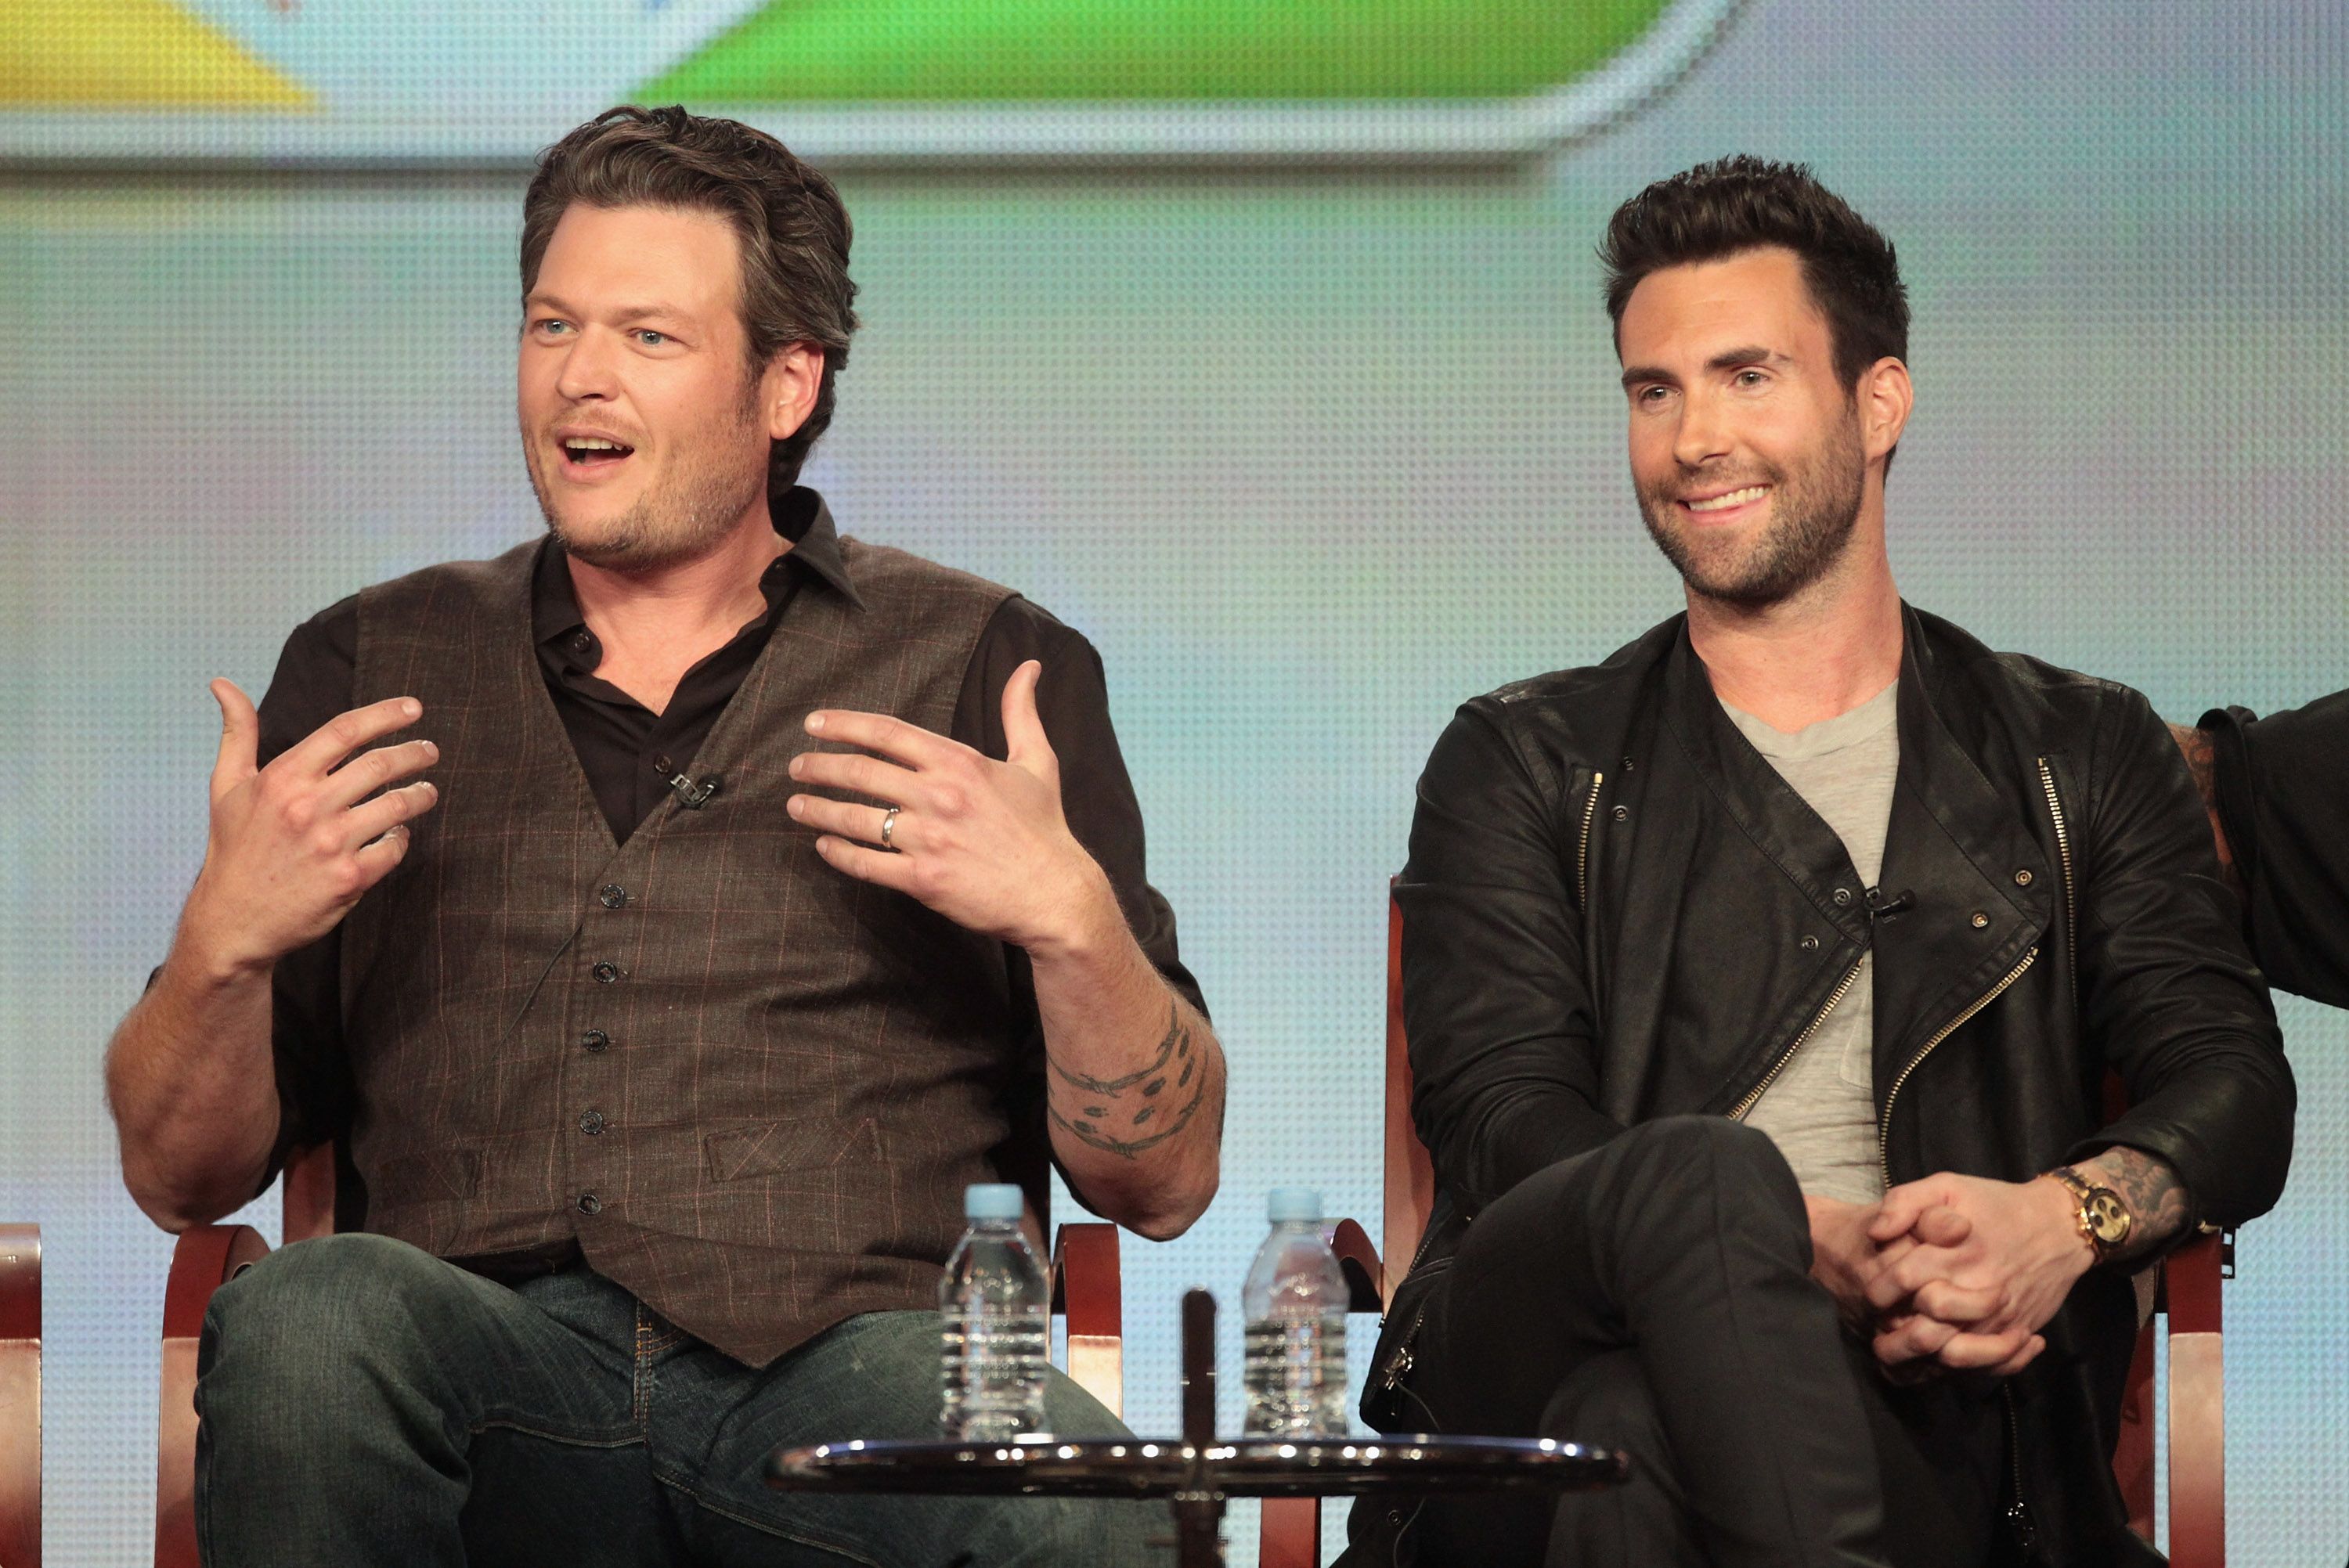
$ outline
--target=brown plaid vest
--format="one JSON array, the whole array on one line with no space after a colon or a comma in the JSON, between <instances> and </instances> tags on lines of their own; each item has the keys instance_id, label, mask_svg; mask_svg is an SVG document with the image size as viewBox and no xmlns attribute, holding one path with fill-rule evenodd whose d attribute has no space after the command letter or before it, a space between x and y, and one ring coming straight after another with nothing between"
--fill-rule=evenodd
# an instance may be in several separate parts
<instances>
[{"instance_id":1,"label":"brown plaid vest","mask_svg":"<svg viewBox=\"0 0 2349 1568\"><path fill-rule=\"evenodd\" d=\"M749 1365L763 1365L832 1324L864 1311L934 1305L940 1267L960 1233L962 1187L998 1177L1021 1056L1001 945L962 931L906 898L833 872L785 810L790 758L811 746L801 720L818 706L883 711L945 733L979 634L1009 591L899 552L842 539L842 557L864 604L811 584L800 590L693 763L694 776L723 782L702 809L668 799L617 849L540 674L529 609L536 542L487 562L436 566L360 595L356 701L415 694L439 748L440 806L419 820L407 859L345 921L340 994L358 1101L349 1150L368 1191L368 1227L447 1257L491 1253L577 1239L588 1263L676 1324Z\"/></svg>"}]
</instances>

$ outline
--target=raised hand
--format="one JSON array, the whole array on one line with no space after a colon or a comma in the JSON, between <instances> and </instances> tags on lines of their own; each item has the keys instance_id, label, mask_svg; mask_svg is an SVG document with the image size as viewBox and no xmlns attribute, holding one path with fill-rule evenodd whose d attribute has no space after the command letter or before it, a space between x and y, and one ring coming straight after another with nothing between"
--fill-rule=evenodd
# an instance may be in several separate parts
<instances>
[{"instance_id":1,"label":"raised hand","mask_svg":"<svg viewBox=\"0 0 2349 1568\"><path fill-rule=\"evenodd\" d=\"M198 943L214 968L261 969L330 930L404 855L410 837L406 824L437 802L436 786L424 779L396 785L437 759L437 747L420 738L361 752L360 748L408 727L422 714L415 698L392 698L342 714L264 767L257 767L259 721L252 701L232 682L215 679L209 687L222 711L222 736L211 782L210 830L203 866L182 918L182 940Z\"/></svg>"},{"instance_id":2,"label":"raised hand","mask_svg":"<svg viewBox=\"0 0 2349 1568\"><path fill-rule=\"evenodd\" d=\"M1061 806L1058 764L1034 699L1042 666L1031 659L1014 671L1001 696L1008 758L999 763L966 746L889 716L822 709L805 720L810 735L859 748L867 755L809 752L792 760L791 776L802 783L885 802L875 806L805 793L791 796L786 808L794 820L823 830L815 847L829 864L852 876L906 893L958 925L1030 950L1081 943L1099 934L1103 921L1122 922L1107 879L1068 828Z\"/></svg>"}]
</instances>

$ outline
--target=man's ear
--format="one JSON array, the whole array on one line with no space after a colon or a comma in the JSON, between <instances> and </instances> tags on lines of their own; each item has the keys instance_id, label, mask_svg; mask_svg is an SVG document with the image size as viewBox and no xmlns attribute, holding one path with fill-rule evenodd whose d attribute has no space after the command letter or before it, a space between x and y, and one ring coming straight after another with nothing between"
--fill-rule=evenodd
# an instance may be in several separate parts
<instances>
[{"instance_id":1,"label":"man's ear","mask_svg":"<svg viewBox=\"0 0 2349 1568\"><path fill-rule=\"evenodd\" d=\"M821 389L826 353L821 346L808 341L785 345L771 360L760 381L760 406L771 440L785 440L797 432L812 411Z\"/></svg>"},{"instance_id":2,"label":"man's ear","mask_svg":"<svg viewBox=\"0 0 2349 1568\"><path fill-rule=\"evenodd\" d=\"M1870 462L1884 459L1899 441L1913 407L1914 391L1906 365L1898 357L1885 356L1863 372L1854 393L1861 419L1864 452Z\"/></svg>"}]
</instances>

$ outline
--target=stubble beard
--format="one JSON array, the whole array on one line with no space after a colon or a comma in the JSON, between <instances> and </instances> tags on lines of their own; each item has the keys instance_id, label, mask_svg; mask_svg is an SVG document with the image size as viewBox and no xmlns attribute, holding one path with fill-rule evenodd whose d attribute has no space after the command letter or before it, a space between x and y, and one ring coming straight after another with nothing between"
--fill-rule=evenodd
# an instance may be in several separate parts
<instances>
[{"instance_id":1,"label":"stubble beard","mask_svg":"<svg viewBox=\"0 0 2349 1568\"><path fill-rule=\"evenodd\" d=\"M551 533L569 555L597 568L635 575L661 571L698 559L716 547L767 490L769 442L745 438L756 428L759 407L754 387L740 405L730 424L675 455L671 474L645 492L628 511L587 532L566 522L554 505L540 466L542 447L526 442L526 465L541 511Z\"/></svg>"},{"instance_id":2,"label":"stubble beard","mask_svg":"<svg viewBox=\"0 0 2349 1568\"><path fill-rule=\"evenodd\" d=\"M1651 537L1696 595L1743 609L1758 609L1785 602L1824 578L1842 558L1855 529L1865 495L1866 464L1857 418L1838 426L1826 447L1796 474L1768 469L1733 480L1682 480L1639 489L1639 502ZM1681 531L1676 495L1692 488L1740 487L1754 483L1769 484L1772 520L1766 533L1742 551L1703 547L1692 531ZM1707 544L1728 546L1729 541L1707 541Z\"/></svg>"}]
</instances>

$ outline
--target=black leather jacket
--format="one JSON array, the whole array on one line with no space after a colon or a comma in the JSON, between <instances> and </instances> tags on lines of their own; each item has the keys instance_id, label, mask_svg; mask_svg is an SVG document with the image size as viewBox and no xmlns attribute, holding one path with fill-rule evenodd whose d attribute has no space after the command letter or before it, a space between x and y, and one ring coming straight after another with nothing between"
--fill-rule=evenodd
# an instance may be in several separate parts
<instances>
[{"instance_id":1,"label":"black leather jacket","mask_svg":"<svg viewBox=\"0 0 2349 1568\"><path fill-rule=\"evenodd\" d=\"M1408 868L1398 882L1415 1120L1437 1172L1436 1212L1383 1328L1363 1410L1375 1426L1408 1425L1392 1383L1408 1378L1408 1346L1428 1295L1477 1212L1526 1176L1651 1117L1743 1113L1869 949L1875 953L1875 1094L1887 1183L1947 1171L2019 1181L2117 1143L2146 1150L2179 1173L2203 1222L2234 1226L2274 1204L2289 1163L2295 1094L2262 980L2245 947L2193 783L2163 724L2135 691L1986 648L1948 622L1909 609L1898 700L1899 774L1878 888L1899 910L1878 915L1837 839L1726 719L1677 616L1596 667L1543 676L1467 703L1438 743L1420 783ZM2155 1561L2129 1532L2108 1464L2137 1321L2129 1280L2101 1268L2085 1274L2045 1332L2049 1348L2010 1385L2019 1486L2040 1556L2058 1564ZM2126 1085L2129 1110L2106 1123L2102 1089L2108 1068Z\"/></svg>"}]
</instances>

